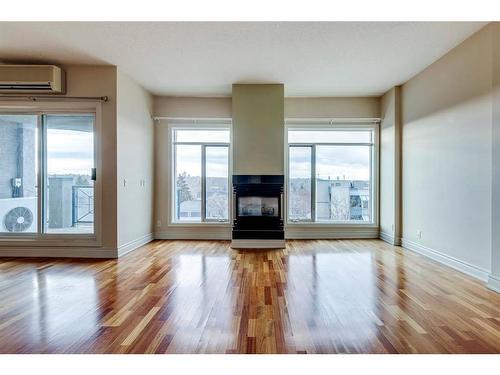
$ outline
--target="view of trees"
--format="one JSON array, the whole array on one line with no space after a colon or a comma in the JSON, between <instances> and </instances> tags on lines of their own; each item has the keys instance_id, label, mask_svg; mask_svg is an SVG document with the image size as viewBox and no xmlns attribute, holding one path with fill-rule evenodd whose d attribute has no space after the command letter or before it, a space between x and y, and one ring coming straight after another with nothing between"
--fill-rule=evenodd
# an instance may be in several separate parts
<instances>
[{"instance_id":1,"label":"view of trees","mask_svg":"<svg viewBox=\"0 0 500 375\"><path fill-rule=\"evenodd\" d=\"M290 185L289 214L291 219L311 219L311 178L295 178L290 180Z\"/></svg>"},{"instance_id":2,"label":"view of trees","mask_svg":"<svg viewBox=\"0 0 500 375\"><path fill-rule=\"evenodd\" d=\"M179 200L179 204L185 201L189 201L193 200L193 197L191 193L190 187L187 180L188 176L186 172L182 172L184 173L178 175L176 183L177 185L177 199Z\"/></svg>"},{"instance_id":3,"label":"view of trees","mask_svg":"<svg viewBox=\"0 0 500 375\"><path fill-rule=\"evenodd\" d=\"M176 182L178 205L177 218L184 217L201 217L201 176L192 176L184 172L177 176ZM228 219L228 180L224 177L207 177L206 182L206 215L207 219ZM198 202L198 204L193 204L188 206L182 205L183 202ZM192 210L190 215L182 210ZM197 210L197 215L193 215L193 210Z\"/></svg>"}]
</instances>

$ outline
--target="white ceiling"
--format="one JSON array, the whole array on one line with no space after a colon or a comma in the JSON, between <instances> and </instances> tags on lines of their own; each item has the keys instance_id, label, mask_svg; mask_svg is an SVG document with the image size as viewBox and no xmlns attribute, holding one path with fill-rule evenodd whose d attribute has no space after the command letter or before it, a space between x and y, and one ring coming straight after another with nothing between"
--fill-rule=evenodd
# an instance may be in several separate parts
<instances>
[{"instance_id":1,"label":"white ceiling","mask_svg":"<svg viewBox=\"0 0 500 375\"><path fill-rule=\"evenodd\" d=\"M230 96L232 83L284 83L286 96L365 96L380 95L393 86L405 82L486 24L479 22L323 22L219 23L201 22L191 23L167 22L115 23L111 22L93 23L47 22L34 23L0 22L0 58L5 62L45 62L65 64L114 64L154 94L185 96Z\"/></svg>"}]
</instances>

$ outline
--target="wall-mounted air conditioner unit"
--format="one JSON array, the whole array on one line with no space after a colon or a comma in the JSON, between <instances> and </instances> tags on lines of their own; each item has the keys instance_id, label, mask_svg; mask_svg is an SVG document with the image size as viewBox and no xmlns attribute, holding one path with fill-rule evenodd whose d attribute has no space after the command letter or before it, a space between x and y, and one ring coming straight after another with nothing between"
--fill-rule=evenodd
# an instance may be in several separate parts
<instances>
[{"instance_id":1,"label":"wall-mounted air conditioner unit","mask_svg":"<svg viewBox=\"0 0 500 375\"><path fill-rule=\"evenodd\" d=\"M57 94L61 94L65 92L65 82L64 71L59 67L52 65L0 65L0 93L34 93Z\"/></svg>"}]
</instances>

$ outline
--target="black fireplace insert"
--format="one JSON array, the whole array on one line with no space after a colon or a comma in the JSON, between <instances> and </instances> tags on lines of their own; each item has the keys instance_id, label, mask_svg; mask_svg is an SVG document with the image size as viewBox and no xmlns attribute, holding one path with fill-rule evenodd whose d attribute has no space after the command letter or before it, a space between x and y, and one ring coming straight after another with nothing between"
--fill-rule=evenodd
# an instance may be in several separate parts
<instances>
[{"instance_id":1,"label":"black fireplace insert","mask_svg":"<svg viewBox=\"0 0 500 375\"><path fill-rule=\"evenodd\" d=\"M283 198L284 176L280 175L233 175L233 207L234 205L232 239L284 239L283 218Z\"/></svg>"}]
</instances>

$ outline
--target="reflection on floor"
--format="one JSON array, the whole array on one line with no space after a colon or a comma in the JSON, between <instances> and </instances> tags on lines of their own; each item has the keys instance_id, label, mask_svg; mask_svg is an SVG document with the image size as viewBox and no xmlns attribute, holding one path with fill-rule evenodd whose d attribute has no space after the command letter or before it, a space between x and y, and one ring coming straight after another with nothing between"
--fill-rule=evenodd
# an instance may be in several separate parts
<instances>
[{"instance_id":1,"label":"reflection on floor","mask_svg":"<svg viewBox=\"0 0 500 375\"><path fill-rule=\"evenodd\" d=\"M405 250L390 246L378 240L325 240L303 241L288 241L286 250L260 251L233 251L225 241L155 241L118 260L3 259L0 264L0 353L448 353L500 353L500 295L488 290L478 281Z\"/></svg>"}]
</instances>

